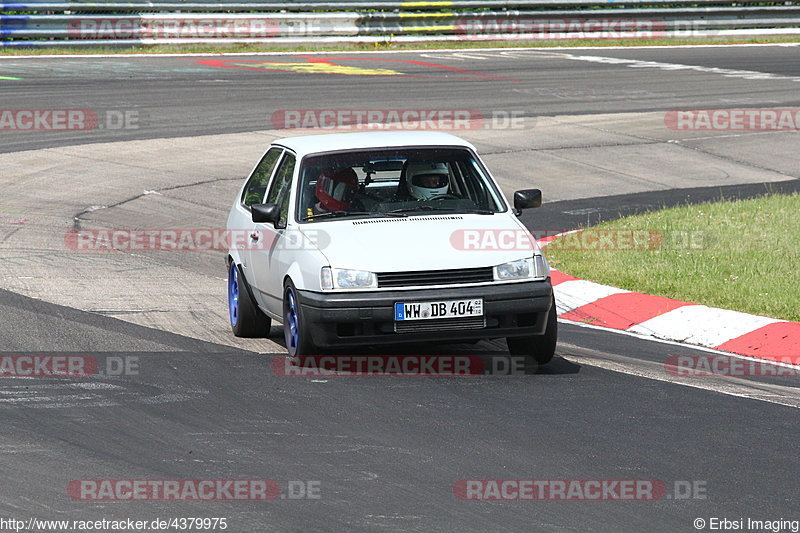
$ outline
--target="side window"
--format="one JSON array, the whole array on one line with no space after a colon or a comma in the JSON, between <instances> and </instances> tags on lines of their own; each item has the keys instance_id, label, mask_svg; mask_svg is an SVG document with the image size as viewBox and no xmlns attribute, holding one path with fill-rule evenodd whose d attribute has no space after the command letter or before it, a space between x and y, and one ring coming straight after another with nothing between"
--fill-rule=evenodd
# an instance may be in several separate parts
<instances>
[{"instance_id":1,"label":"side window","mask_svg":"<svg viewBox=\"0 0 800 533\"><path fill-rule=\"evenodd\" d=\"M280 217L277 227L285 227L287 222L288 216L289 202L296 159L293 154L286 152L277 170L264 203L279 205Z\"/></svg>"},{"instance_id":2,"label":"side window","mask_svg":"<svg viewBox=\"0 0 800 533\"><path fill-rule=\"evenodd\" d=\"M244 190L241 201L246 206L262 203L270 177L281 153L282 149L274 147L268 150L253 172Z\"/></svg>"}]
</instances>

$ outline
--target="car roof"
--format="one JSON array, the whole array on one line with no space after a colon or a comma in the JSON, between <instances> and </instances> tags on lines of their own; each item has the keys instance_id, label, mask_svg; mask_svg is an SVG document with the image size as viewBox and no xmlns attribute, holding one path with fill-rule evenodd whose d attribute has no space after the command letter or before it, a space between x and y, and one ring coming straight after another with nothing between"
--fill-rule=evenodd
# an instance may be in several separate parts
<instances>
[{"instance_id":1,"label":"car roof","mask_svg":"<svg viewBox=\"0 0 800 533\"><path fill-rule=\"evenodd\" d=\"M290 149L300 156L309 154L347 150L402 147L411 146L458 146L476 150L470 143L454 135L441 132L417 131L393 131L391 132L364 132L312 135L284 138L273 141L272 145L279 145Z\"/></svg>"}]
</instances>

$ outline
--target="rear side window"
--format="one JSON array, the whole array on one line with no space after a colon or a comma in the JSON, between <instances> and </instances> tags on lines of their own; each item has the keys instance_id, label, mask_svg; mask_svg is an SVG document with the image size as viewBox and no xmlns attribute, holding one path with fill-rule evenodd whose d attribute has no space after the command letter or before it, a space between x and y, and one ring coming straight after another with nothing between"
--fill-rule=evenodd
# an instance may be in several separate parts
<instances>
[{"instance_id":1,"label":"rear side window","mask_svg":"<svg viewBox=\"0 0 800 533\"><path fill-rule=\"evenodd\" d=\"M293 154L286 152L275 175L264 203L279 205L280 217L277 227L285 227L287 222L292 179L295 167L296 159Z\"/></svg>"},{"instance_id":2,"label":"rear side window","mask_svg":"<svg viewBox=\"0 0 800 533\"><path fill-rule=\"evenodd\" d=\"M242 203L246 206L263 203L265 194L270 178L281 153L282 149L274 147L269 149L257 166L248 181L242 196Z\"/></svg>"}]
</instances>

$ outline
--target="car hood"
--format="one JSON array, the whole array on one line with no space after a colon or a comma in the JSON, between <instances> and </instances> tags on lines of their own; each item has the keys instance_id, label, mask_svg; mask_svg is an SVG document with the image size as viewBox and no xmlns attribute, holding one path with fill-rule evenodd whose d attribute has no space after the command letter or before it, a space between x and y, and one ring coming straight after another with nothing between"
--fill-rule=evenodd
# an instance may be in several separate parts
<instances>
[{"instance_id":1,"label":"car hood","mask_svg":"<svg viewBox=\"0 0 800 533\"><path fill-rule=\"evenodd\" d=\"M530 256L539 249L535 240L519 221L510 213L500 213L492 215L458 214L442 214L393 218L371 218L352 220L329 221L301 227L301 231L312 239L334 268L348 268L378 272L455 269L492 266Z\"/></svg>"}]
</instances>

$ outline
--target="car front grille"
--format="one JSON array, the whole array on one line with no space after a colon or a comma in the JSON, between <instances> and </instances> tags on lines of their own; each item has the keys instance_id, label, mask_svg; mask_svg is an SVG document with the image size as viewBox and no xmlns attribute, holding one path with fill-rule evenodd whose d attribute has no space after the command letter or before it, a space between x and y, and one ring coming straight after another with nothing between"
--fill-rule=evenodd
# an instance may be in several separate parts
<instances>
[{"instance_id":1,"label":"car front grille","mask_svg":"<svg viewBox=\"0 0 800 533\"><path fill-rule=\"evenodd\" d=\"M434 331L455 330L482 328L486 327L486 320L485 316L480 316L476 317L463 317L448 319L441 319L402 321L395 321L395 333Z\"/></svg>"},{"instance_id":2,"label":"car front grille","mask_svg":"<svg viewBox=\"0 0 800 533\"><path fill-rule=\"evenodd\" d=\"M387 287L463 284L493 281L493 267L480 267L478 268L420 271L390 272L377 273L378 287L382 288Z\"/></svg>"}]
</instances>

